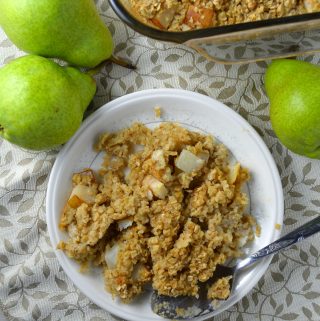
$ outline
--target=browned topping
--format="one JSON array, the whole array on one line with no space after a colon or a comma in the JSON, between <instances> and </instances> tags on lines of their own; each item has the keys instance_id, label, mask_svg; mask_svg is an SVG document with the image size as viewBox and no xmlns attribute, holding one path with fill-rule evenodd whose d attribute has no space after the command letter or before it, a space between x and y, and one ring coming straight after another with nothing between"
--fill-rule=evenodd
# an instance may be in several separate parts
<instances>
[{"instance_id":1,"label":"browned topping","mask_svg":"<svg viewBox=\"0 0 320 321\"><path fill-rule=\"evenodd\" d=\"M128 0L133 13L138 19L145 23L150 24L158 28L173 31L182 31L235 24L239 23L270 19L302 14L309 12L315 12L320 11L320 2L316 0L232 0L228 1L224 0Z\"/></svg>"}]
</instances>

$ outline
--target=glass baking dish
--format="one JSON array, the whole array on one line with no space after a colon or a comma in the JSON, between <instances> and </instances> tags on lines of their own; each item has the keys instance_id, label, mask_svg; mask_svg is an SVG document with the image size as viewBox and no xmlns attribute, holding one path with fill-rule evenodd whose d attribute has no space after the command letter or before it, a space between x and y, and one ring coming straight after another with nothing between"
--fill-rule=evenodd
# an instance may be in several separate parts
<instances>
[{"instance_id":1,"label":"glass baking dish","mask_svg":"<svg viewBox=\"0 0 320 321\"><path fill-rule=\"evenodd\" d=\"M217 62L228 63L246 63L268 59L289 57L312 53L320 51L320 13L310 13L301 15L258 21L204 29L180 32L170 32L154 28L141 22L130 13L128 0L109 0L110 5L122 21L136 31L151 38L175 43L184 44L194 49L207 58Z\"/></svg>"}]
</instances>

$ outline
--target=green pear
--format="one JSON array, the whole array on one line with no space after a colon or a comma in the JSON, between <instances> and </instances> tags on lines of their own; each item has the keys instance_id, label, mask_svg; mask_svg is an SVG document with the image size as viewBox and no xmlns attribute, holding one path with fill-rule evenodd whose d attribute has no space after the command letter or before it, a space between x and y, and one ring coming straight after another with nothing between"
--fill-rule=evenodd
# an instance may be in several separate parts
<instances>
[{"instance_id":1,"label":"green pear","mask_svg":"<svg viewBox=\"0 0 320 321\"><path fill-rule=\"evenodd\" d=\"M29 149L37 150L48 149L64 143L71 137L81 124L84 112L95 94L96 88L95 81L89 76L72 67L63 67L50 60L39 56L30 55L13 60L0 70L0 136L16 145Z\"/></svg>"},{"instance_id":2,"label":"green pear","mask_svg":"<svg viewBox=\"0 0 320 321\"><path fill-rule=\"evenodd\" d=\"M99 15L93 0L4 0L0 0L0 25L14 44L21 49L27 52L47 57L53 57L62 59L73 65L92 68L111 57L113 48L112 36Z\"/></svg>"},{"instance_id":3,"label":"green pear","mask_svg":"<svg viewBox=\"0 0 320 321\"><path fill-rule=\"evenodd\" d=\"M280 59L272 62L267 69L265 77L265 88L270 100L270 118L274 131L282 143L295 153L314 158L320 158L320 67L307 62L289 59Z\"/></svg>"}]
</instances>

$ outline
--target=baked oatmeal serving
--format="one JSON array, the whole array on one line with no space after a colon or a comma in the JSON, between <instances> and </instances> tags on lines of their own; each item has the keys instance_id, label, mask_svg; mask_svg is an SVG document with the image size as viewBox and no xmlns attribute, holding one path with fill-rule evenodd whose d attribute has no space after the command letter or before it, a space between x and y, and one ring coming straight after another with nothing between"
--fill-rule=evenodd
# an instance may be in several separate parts
<instances>
[{"instance_id":1,"label":"baked oatmeal serving","mask_svg":"<svg viewBox=\"0 0 320 321\"><path fill-rule=\"evenodd\" d=\"M60 221L60 228L68 233L68 238L58 244L58 248L64 251L67 255L80 263L83 271L94 265L102 267L106 290L123 301L129 302L143 292L144 286L148 283L161 294L171 296L197 296L199 284L211 278L218 264L224 264L228 259L238 257L242 254L241 248L248 242L252 241L258 228L255 220L246 210L248 198L241 188L249 178L248 171L238 163L231 165L228 152L225 146L216 142L213 137L190 131L174 123L163 123L153 130L139 123L135 123L131 127L115 133L104 133L95 147L106 155L99 173L87 168L72 176L73 190L64 208ZM228 280L220 279L208 289L208 298L213 299L226 299L230 293Z\"/></svg>"},{"instance_id":2,"label":"baked oatmeal serving","mask_svg":"<svg viewBox=\"0 0 320 321\"><path fill-rule=\"evenodd\" d=\"M170 31L185 31L204 28L229 25L233 24L278 18L320 11L320 0L123 0L134 16L142 22L157 28Z\"/></svg>"}]
</instances>

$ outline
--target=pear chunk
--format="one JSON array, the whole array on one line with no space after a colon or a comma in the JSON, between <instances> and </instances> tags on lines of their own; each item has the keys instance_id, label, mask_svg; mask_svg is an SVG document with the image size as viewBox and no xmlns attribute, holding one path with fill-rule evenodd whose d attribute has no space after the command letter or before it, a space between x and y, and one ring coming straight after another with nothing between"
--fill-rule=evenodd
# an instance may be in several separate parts
<instances>
[{"instance_id":1,"label":"pear chunk","mask_svg":"<svg viewBox=\"0 0 320 321\"><path fill-rule=\"evenodd\" d=\"M180 154L177 158L175 163L176 167L186 173L190 173L194 171L196 171L202 168L205 163L205 160L199 157L198 157L189 151L185 149L183 149Z\"/></svg>"},{"instance_id":2,"label":"pear chunk","mask_svg":"<svg viewBox=\"0 0 320 321\"><path fill-rule=\"evenodd\" d=\"M154 194L153 195L161 199L165 199L168 193L168 191L164 184L160 181L154 177L150 175L146 176L143 182L143 185L149 187L150 191Z\"/></svg>"}]
</instances>

